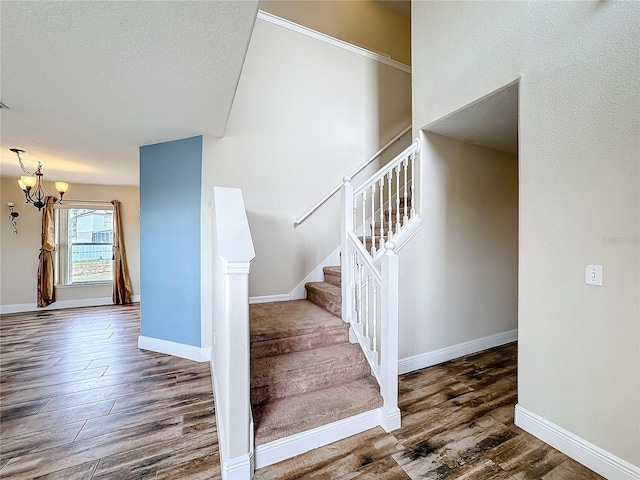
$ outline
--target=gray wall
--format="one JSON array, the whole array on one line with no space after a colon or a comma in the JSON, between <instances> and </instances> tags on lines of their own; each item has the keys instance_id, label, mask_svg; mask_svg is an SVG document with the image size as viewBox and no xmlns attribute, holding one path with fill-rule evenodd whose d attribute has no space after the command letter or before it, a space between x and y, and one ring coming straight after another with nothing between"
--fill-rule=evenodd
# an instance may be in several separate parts
<instances>
[{"instance_id":1,"label":"gray wall","mask_svg":"<svg viewBox=\"0 0 640 480\"><path fill-rule=\"evenodd\" d=\"M640 104L639 37L640 5L636 2L414 2L412 11L413 53L413 124L416 130L520 77L519 158L519 280L518 287L519 381L518 401L520 406L633 464L640 465L640 296L639 269L640 259L639 160ZM415 315L405 309L416 329L437 321L443 329L457 311L455 282L446 282L452 309L441 318L418 316L426 310L428 300L420 300ZM424 343L412 346L413 352L434 345L463 341L468 334L423 328ZM429 249L428 221L423 233L425 253L419 262L428 276L444 275ZM598 287L584 285L586 264L604 265L604 286ZM421 284L403 291L407 298L425 294ZM474 308L468 304L468 328L475 329ZM459 296L457 302L465 302L471 297ZM436 207L423 204L425 211Z\"/></svg>"}]
</instances>

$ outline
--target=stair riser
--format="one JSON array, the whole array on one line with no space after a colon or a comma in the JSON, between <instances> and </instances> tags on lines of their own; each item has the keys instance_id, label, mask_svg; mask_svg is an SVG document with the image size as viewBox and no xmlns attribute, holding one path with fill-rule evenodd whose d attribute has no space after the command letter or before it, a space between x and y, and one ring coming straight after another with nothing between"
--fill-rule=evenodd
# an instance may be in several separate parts
<instances>
[{"instance_id":1,"label":"stair riser","mask_svg":"<svg viewBox=\"0 0 640 480\"><path fill-rule=\"evenodd\" d=\"M306 369L296 372L292 372L287 378L280 382L270 380L260 386L251 386L251 404L259 404L291 396L299 395L319 389L323 389L342 384L370 375L371 371L366 362L356 361L352 362L348 359L341 359L346 362L340 367L333 364L329 366L321 365L313 365ZM252 378L252 383L257 379Z\"/></svg>"},{"instance_id":2,"label":"stair riser","mask_svg":"<svg viewBox=\"0 0 640 480\"><path fill-rule=\"evenodd\" d=\"M272 402L260 404L253 404L252 411L255 424L255 445L261 445L271 441L328 424L381 407L384 401L379 393L379 386L370 375L344 385L321 389L302 396L291 397Z\"/></svg>"},{"instance_id":3,"label":"stair riser","mask_svg":"<svg viewBox=\"0 0 640 480\"><path fill-rule=\"evenodd\" d=\"M339 274L335 273L331 273L325 272L324 275L324 281L331 284L336 286L339 287L341 286L341 277Z\"/></svg>"},{"instance_id":4,"label":"stair riser","mask_svg":"<svg viewBox=\"0 0 640 480\"><path fill-rule=\"evenodd\" d=\"M254 342L251 343L251 358L255 359L270 356L315 349L348 341L348 328L345 324L345 328L337 329L329 329L322 332L295 336L277 339Z\"/></svg>"},{"instance_id":5,"label":"stair riser","mask_svg":"<svg viewBox=\"0 0 640 480\"><path fill-rule=\"evenodd\" d=\"M342 313L341 299L333 296L310 290L307 290L307 299L313 303L325 309L336 316L341 317Z\"/></svg>"}]
</instances>

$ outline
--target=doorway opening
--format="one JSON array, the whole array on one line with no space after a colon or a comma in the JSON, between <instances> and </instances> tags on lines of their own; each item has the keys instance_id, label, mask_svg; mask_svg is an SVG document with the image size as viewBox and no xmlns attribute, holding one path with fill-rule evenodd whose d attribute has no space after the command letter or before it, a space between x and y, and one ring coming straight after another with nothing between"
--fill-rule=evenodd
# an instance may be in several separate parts
<instances>
[{"instance_id":1,"label":"doorway opening","mask_svg":"<svg viewBox=\"0 0 640 480\"><path fill-rule=\"evenodd\" d=\"M434 226L431 240L433 271L438 272L438 284L434 286L442 295L434 296L435 309L444 324L438 327L442 336L468 340L481 350L517 341L518 315L518 238L519 202L518 135L519 79L424 127L424 145L422 183L423 205L433 209L432 217L439 224Z\"/></svg>"}]
</instances>

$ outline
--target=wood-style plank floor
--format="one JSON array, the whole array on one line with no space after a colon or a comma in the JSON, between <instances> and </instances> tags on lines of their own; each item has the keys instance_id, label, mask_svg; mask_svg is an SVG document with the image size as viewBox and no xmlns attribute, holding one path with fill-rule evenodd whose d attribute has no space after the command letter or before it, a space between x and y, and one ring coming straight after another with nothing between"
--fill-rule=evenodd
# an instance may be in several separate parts
<instances>
[{"instance_id":1,"label":"wood-style plank floor","mask_svg":"<svg viewBox=\"0 0 640 480\"><path fill-rule=\"evenodd\" d=\"M0 325L0 479L175 479L180 480L221 478L209 365L137 349L139 305L128 305L61 310L1 316ZM257 480L295 479L497 479L589 480L602 478L514 426L513 411L516 401L516 345L512 344L400 377L400 401L403 428L390 434L377 428L255 472Z\"/></svg>"}]
</instances>

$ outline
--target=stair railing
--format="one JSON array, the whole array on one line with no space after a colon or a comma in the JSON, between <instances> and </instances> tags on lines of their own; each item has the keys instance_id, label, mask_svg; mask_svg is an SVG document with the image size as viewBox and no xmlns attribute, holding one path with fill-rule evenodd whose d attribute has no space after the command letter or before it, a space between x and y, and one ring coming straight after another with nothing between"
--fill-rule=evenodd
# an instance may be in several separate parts
<instances>
[{"instance_id":1,"label":"stair railing","mask_svg":"<svg viewBox=\"0 0 640 480\"><path fill-rule=\"evenodd\" d=\"M416 157L420 144L417 140L355 190L349 177L345 177L342 187L342 198L343 206L341 227L342 239L341 249L342 253L342 319L350 324L350 341L359 343L379 384L384 402L383 408L384 416L379 420L385 430L390 431L400 427L400 412L397 405L398 387L398 263L397 252L418 229L420 222L415 199L417 182Z\"/></svg>"},{"instance_id":2,"label":"stair railing","mask_svg":"<svg viewBox=\"0 0 640 480\"><path fill-rule=\"evenodd\" d=\"M419 220L415 207L416 202L413 196L416 189L416 154L419 149L419 140L415 139L413 143L377 172L353 192L353 203L352 210L354 230L360 233L362 242L375 260L383 254L385 241L393 240L397 247L401 248L417 229L415 225Z\"/></svg>"}]
</instances>

